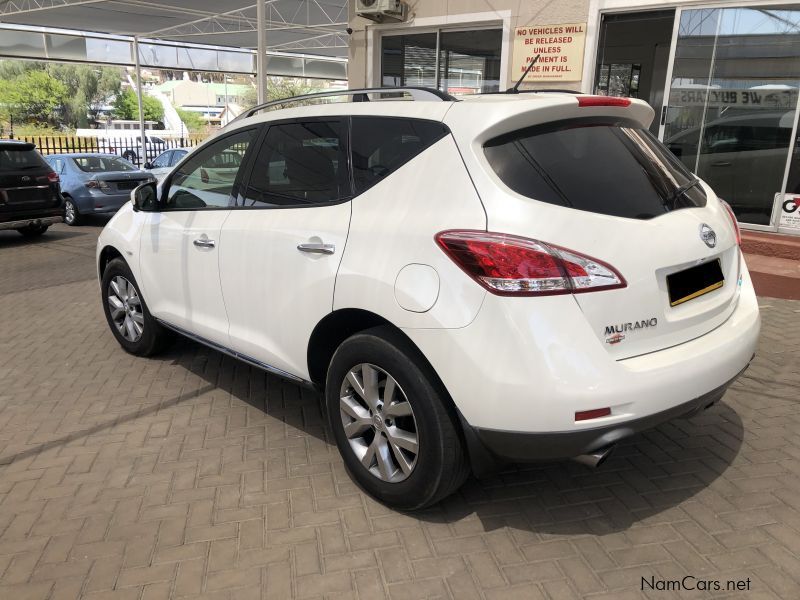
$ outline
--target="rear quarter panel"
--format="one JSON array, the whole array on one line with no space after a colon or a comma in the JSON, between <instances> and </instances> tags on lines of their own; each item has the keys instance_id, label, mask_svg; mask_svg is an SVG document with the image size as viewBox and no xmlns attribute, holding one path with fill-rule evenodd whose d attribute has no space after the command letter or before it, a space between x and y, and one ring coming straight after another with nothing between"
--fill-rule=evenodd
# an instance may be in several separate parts
<instances>
[{"instance_id":1,"label":"rear quarter panel","mask_svg":"<svg viewBox=\"0 0 800 600\"><path fill-rule=\"evenodd\" d=\"M417 156L385 179L352 200L352 217L349 236L337 279L333 309L352 308L364 309L382 316L400 328L455 328L467 326L476 316L486 292L459 269L438 246L434 239L435 234L446 229L486 229L486 216L452 137L447 136ZM438 294L432 307L423 311L406 310L397 301L396 282L401 271L408 265L426 265L435 269L439 282Z\"/></svg>"}]
</instances>

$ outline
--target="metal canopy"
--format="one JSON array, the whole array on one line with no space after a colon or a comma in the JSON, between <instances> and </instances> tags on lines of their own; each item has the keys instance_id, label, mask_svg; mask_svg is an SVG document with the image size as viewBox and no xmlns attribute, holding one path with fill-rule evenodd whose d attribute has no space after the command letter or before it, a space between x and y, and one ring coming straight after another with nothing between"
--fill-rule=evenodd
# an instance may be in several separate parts
<instances>
[{"instance_id":1,"label":"metal canopy","mask_svg":"<svg viewBox=\"0 0 800 600\"><path fill-rule=\"evenodd\" d=\"M88 31L100 33L136 36L143 39L156 39L187 43L253 49L258 48L257 3L253 0L164 0L0 0L0 23ZM266 49L271 51L301 53L337 57L347 57L347 0L264 0Z\"/></svg>"}]
</instances>

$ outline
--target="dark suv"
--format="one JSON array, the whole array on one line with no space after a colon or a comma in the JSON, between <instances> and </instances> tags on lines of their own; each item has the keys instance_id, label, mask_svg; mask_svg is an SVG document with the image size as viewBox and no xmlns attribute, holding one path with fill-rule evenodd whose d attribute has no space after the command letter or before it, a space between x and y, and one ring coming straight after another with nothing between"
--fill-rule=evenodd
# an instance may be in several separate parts
<instances>
[{"instance_id":1,"label":"dark suv","mask_svg":"<svg viewBox=\"0 0 800 600\"><path fill-rule=\"evenodd\" d=\"M10 140L0 140L0 230L15 229L28 238L42 235L50 225L63 221L64 214L63 199L60 193L59 177L35 149L32 143Z\"/></svg>"}]
</instances>

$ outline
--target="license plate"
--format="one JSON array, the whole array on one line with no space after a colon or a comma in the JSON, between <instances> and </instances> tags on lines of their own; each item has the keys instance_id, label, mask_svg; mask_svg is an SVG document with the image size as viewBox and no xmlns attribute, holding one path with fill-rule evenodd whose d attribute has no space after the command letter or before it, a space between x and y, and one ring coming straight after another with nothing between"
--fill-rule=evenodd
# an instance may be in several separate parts
<instances>
[{"instance_id":1,"label":"license plate","mask_svg":"<svg viewBox=\"0 0 800 600\"><path fill-rule=\"evenodd\" d=\"M140 185L140 181L118 181L116 184L118 190L130 190L134 189Z\"/></svg>"},{"instance_id":2,"label":"license plate","mask_svg":"<svg viewBox=\"0 0 800 600\"><path fill-rule=\"evenodd\" d=\"M713 291L722 287L724 283L724 277L719 259L717 259L667 276L667 284L670 302L670 306L676 306Z\"/></svg>"}]
</instances>

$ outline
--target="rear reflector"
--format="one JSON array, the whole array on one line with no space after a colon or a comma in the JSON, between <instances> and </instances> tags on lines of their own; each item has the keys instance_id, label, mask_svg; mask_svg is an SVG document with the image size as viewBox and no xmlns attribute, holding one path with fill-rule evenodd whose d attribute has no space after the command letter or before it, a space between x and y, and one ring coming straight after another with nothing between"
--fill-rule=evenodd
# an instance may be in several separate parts
<instances>
[{"instance_id":1,"label":"rear reflector","mask_svg":"<svg viewBox=\"0 0 800 600\"><path fill-rule=\"evenodd\" d=\"M607 96L577 96L579 107L626 107L630 106L631 102L630 98Z\"/></svg>"},{"instance_id":2,"label":"rear reflector","mask_svg":"<svg viewBox=\"0 0 800 600\"><path fill-rule=\"evenodd\" d=\"M467 230L451 230L438 233L434 239L449 257L472 278L489 291L497 295L534 296L579 293L626 287L626 283L621 274L608 264L585 255L553 245L514 235Z\"/></svg>"},{"instance_id":3,"label":"rear reflector","mask_svg":"<svg viewBox=\"0 0 800 600\"><path fill-rule=\"evenodd\" d=\"M585 411L580 411L575 413L575 421L582 421L594 419L611 415L611 409L607 407L602 408Z\"/></svg>"}]
</instances>

